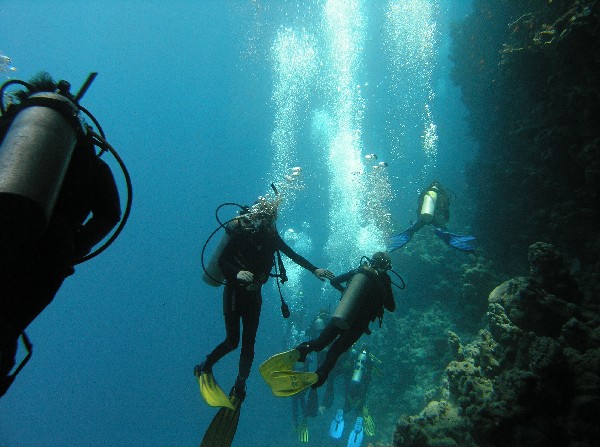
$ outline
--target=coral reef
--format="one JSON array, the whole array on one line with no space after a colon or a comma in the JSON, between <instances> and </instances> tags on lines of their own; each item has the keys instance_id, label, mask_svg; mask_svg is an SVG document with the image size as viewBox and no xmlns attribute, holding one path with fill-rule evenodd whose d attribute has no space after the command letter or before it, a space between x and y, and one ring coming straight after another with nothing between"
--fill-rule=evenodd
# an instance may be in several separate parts
<instances>
[{"instance_id":1,"label":"coral reef","mask_svg":"<svg viewBox=\"0 0 600 447\"><path fill-rule=\"evenodd\" d=\"M382 328L364 340L371 344L374 354L383 361L381 368L385 381L375 375L368 397L370 411L381 429L377 436L390 439L397 417L397 407L408 413L418 411L431 399L443 399L446 392L440 382L446 365L452 358L447 347L447 332L452 331L463 337L471 337L477 334L487 308L486 297L502 279L492 271L490 262L480 254L470 254L458 253L443 243L426 227L399 253L394 253L394 263L408 282L405 290L395 290L397 310L394 314L385 314ZM390 400L390 389L395 390Z\"/></svg>"},{"instance_id":2,"label":"coral reef","mask_svg":"<svg viewBox=\"0 0 600 447\"><path fill-rule=\"evenodd\" d=\"M530 275L509 280L496 287L489 296L485 327L473 341L464 345L456 333L448 332L448 344L453 360L446 366L441 399L432 400L415 416L403 416L398 420L393 440L395 446L494 446L498 445L525 446L587 446L600 444L600 428L595 420L600 411L600 318L594 308L582 307L577 284L565 268L565 259L552 245L544 243L534 243L529 249Z\"/></svg>"}]
</instances>

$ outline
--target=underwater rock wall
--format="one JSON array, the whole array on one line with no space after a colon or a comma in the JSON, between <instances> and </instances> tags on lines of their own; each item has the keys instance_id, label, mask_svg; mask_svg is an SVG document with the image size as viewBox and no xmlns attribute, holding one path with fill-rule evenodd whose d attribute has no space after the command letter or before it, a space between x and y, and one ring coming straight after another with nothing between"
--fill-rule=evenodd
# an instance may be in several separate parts
<instances>
[{"instance_id":1,"label":"underwater rock wall","mask_svg":"<svg viewBox=\"0 0 600 447\"><path fill-rule=\"evenodd\" d=\"M474 341L464 344L455 333L449 332L448 341L453 357L445 369L444 391L439 399L430 401L418 415L399 417L394 435L394 446L585 446L600 445L600 427L596 419L600 411L600 319L597 312L581 306L581 294L567 269L565 260L551 244L535 243L529 248L530 276L511 279L498 286L489 296L485 327Z\"/></svg>"},{"instance_id":2,"label":"underwater rock wall","mask_svg":"<svg viewBox=\"0 0 600 447\"><path fill-rule=\"evenodd\" d=\"M540 240L552 243L572 259L581 271L586 299L598 300L600 264L597 255L600 248L600 212L597 204L600 187L600 82L600 6L598 1L533 0L521 1L473 0L474 12L453 28L452 59L455 65L452 78L462 88L462 98L468 109L470 128L479 145L479 153L468 170L467 179L478 210L474 230L487 255L512 276L525 268L515 255L521 253L532 243Z\"/></svg>"}]
</instances>

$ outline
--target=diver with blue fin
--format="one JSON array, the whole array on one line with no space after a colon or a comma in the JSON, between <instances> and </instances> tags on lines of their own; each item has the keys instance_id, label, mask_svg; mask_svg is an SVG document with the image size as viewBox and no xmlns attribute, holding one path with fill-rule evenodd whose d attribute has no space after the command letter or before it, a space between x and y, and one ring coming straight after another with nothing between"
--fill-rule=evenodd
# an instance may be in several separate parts
<instances>
[{"instance_id":1,"label":"diver with blue fin","mask_svg":"<svg viewBox=\"0 0 600 447\"><path fill-rule=\"evenodd\" d=\"M370 353L368 348L364 345L360 349L352 348L351 353L351 363L344 370L345 389L344 406L338 409L330 425L329 436L335 439L339 439L343 436L345 425L345 417L352 413L357 415L353 428L349 435L348 442L349 447L360 447L364 435L371 436L375 436L375 424L366 404L366 400L369 388L372 378L372 373L376 369L375 362L382 362Z\"/></svg>"},{"instance_id":2,"label":"diver with blue fin","mask_svg":"<svg viewBox=\"0 0 600 447\"><path fill-rule=\"evenodd\" d=\"M274 395L282 397L291 396L311 386L307 406L316 405L316 389L325 383L340 356L344 353L364 334L370 334L369 323L377 319L381 320L385 310L394 311L395 307L391 279L387 272L392 269L391 260L387 253L378 252L358 267L331 280L331 284L343 293L340 301L329 322L317 338L299 344L295 349L275 355L263 363L260 368L261 375L270 387ZM315 372L299 372L292 369L296 362L304 362L310 352L319 352L329 346L325 360L320 364ZM346 282L348 287L342 286Z\"/></svg>"},{"instance_id":3,"label":"diver with blue fin","mask_svg":"<svg viewBox=\"0 0 600 447\"><path fill-rule=\"evenodd\" d=\"M475 236L454 234L445 230L446 225L449 220L449 206L450 202L448 193L438 181L433 181L431 185L422 192L419 197L418 212L418 220L401 233L391 236L389 241L388 248L390 252L397 250L407 244L415 233L425 226L430 224L434 227L436 235L446 244L461 251L475 251Z\"/></svg>"}]
</instances>

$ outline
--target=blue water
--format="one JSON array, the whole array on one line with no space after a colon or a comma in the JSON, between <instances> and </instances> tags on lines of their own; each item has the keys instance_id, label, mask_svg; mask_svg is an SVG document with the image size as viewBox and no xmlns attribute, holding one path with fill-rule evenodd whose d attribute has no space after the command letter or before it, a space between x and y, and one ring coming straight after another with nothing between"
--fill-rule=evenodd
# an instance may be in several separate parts
<instances>
[{"instance_id":1,"label":"blue water","mask_svg":"<svg viewBox=\"0 0 600 447\"><path fill-rule=\"evenodd\" d=\"M34 356L0 404L0 446L197 446L215 411L202 403L191 368L224 337L221 313L221 290L203 284L199 256L202 245L215 226L214 209L222 202L252 203L258 195L267 193L274 174L274 83L270 49L281 27L304 27L319 37L324 2L260 1L40 1L0 2L1 32L0 49L18 70L9 74L25 81L41 69L72 83L75 92L92 70L100 73L81 103L96 116L129 169L134 184L134 203L129 222L115 244L100 256L78 267L75 275L67 279L54 301L27 330L34 345ZM437 176L458 196L452 223L461 228L467 221L469 200L464 195L463 167L475 151L462 120L465 114L448 74L451 63L447 58L449 23L468 12L466 0L458 7L448 0L439 2L435 64L431 85L437 95L432 104L438 135L436 160L427 159L417 142L394 148L388 131L399 117L389 112L398 98L390 96L391 70L381 43L385 2L362 2L365 36L360 70L355 73L363 89L362 149L389 160L389 179L394 195L389 204L395 231L405 226L414 217L417 191ZM295 446L289 402L272 396L256 372L259 362L286 347L278 297L272 287L266 287L254 372L248 382L248 393L234 446ZM312 242L311 253L301 253L321 267L333 263L337 255L323 250L331 236L328 191L333 179L321 146L311 143L310 118L317 108L318 92L310 90L311 103L300 106L294 162L304 167L306 188L298 192L279 222L280 231L310 223L305 232ZM237 353L224 358L214 370L217 378L227 390L237 374ZM323 307L321 284L310 278L302 280L307 308ZM326 437L329 421L324 418L313 423L313 445L319 445L319 430ZM124 197L123 181L116 164L107 159L114 169Z\"/></svg>"}]
</instances>

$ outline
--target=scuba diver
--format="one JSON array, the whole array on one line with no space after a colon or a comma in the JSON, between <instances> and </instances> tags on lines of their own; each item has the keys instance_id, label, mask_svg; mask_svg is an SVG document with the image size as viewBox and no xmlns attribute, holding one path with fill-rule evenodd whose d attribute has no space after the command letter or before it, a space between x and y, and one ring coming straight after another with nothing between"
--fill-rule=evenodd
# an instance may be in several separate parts
<instances>
[{"instance_id":1,"label":"scuba diver","mask_svg":"<svg viewBox=\"0 0 600 447\"><path fill-rule=\"evenodd\" d=\"M448 193L439 182L433 181L431 185L420 194L419 198L417 215L418 215L417 221L401 233L391 236L388 248L390 252L397 250L407 244L415 233L425 226L430 225L434 226L436 235L445 243L454 248L464 251L474 251L476 248L474 244L476 237L468 235L461 235L450 233L445 230L446 225L449 219L449 206L450 202Z\"/></svg>"},{"instance_id":2,"label":"scuba diver","mask_svg":"<svg viewBox=\"0 0 600 447\"><path fill-rule=\"evenodd\" d=\"M207 405L221 407L213 419L201 443L201 447L229 446L234 438L239 418L240 409L246 395L246 383L254 358L254 345L260 317L262 301L261 289L271 275L283 282L287 280L281 260L280 251L297 264L313 273L321 281L334 278L333 272L315 266L288 246L278 233L275 224L277 218L280 196L271 200L261 196L250 208L243 207L241 215L219 226L225 229L225 233L208 266L204 269L204 281L213 286L224 285L223 298L223 310L227 337L194 368L194 375L198 378L201 394ZM240 340L240 320L242 325L241 346L238 375L228 397L220 388L213 377L212 368L223 357L237 348ZM289 309L281 296L283 318L289 318ZM280 274L270 275L273 265L279 266ZM272 184L272 187L277 195L276 187Z\"/></svg>"},{"instance_id":3,"label":"scuba diver","mask_svg":"<svg viewBox=\"0 0 600 447\"><path fill-rule=\"evenodd\" d=\"M308 406L315 401L316 395L315 390L324 384L340 356L348 350L360 337L363 333L370 334L369 323L377 319L381 321L385 310L395 311L395 304L391 286L392 282L387 272L392 269L391 260L388 254L383 252L376 252L371 259L354 269L331 280L331 284L343 293L341 300L333 314L331 320L317 338L300 344L294 349L271 357L260 366L261 374L276 396L291 396L309 387ZM324 361L320 363L315 372L303 372L293 371L292 368L296 362L304 362L309 353L321 351L330 346ZM346 289L341 285L348 282Z\"/></svg>"},{"instance_id":4,"label":"scuba diver","mask_svg":"<svg viewBox=\"0 0 600 447\"><path fill-rule=\"evenodd\" d=\"M0 396L4 395L31 355L32 346L24 331L52 301L65 279L74 273L74 266L93 257L106 248L114 240L126 221L131 203L131 184L128 174L114 150L103 138L103 133L94 117L79 105L79 101L97 74L91 74L75 97L70 92L70 84L65 81L55 82L48 73L42 72L28 83L15 80L6 82L0 90L0 98L4 99L6 86L18 84L28 89L13 92L7 110L1 100L0 136ZM126 211L122 219L119 193L111 169L94 151L95 145L112 152L121 164L128 186L128 202ZM12 375L20 336L29 353ZM120 220L120 225L107 242L92 254L91 250L113 230ZM94 122L102 135L98 135L85 122L80 112L87 114Z\"/></svg>"},{"instance_id":5,"label":"scuba diver","mask_svg":"<svg viewBox=\"0 0 600 447\"><path fill-rule=\"evenodd\" d=\"M345 392L344 407L337 410L335 416L330 425L329 435L334 439L338 439L342 437L345 426L344 416L353 413L358 415L348 439L347 447L358 447L361 445L364 435L374 436L375 432L375 426L372 418L366 405L366 399L368 391L372 378L372 374L375 367L375 362L381 362L370 353L368 348L365 346L361 349L352 348L351 353L351 362L349 367L344 368Z\"/></svg>"},{"instance_id":6,"label":"scuba diver","mask_svg":"<svg viewBox=\"0 0 600 447\"><path fill-rule=\"evenodd\" d=\"M218 279L220 274L225 279L223 297L223 311L225 320L226 338L194 368L194 374L198 377L203 397L210 406L230 406L229 399L217 385L212 374L212 368L221 358L237 348L240 340L240 320L242 324L242 344L239 365L239 373L231 392L241 399L245 397L245 383L250 372L254 356L254 344L260 316L262 301L261 289L268 279L274 263L275 255L279 250L297 264L313 273L320 280L335 278L333 273L326 269L318 268L294 251L286 244L278 233L275 225L279 203L278 199L270 200L262 196L247 212L229 222L225 228L226 232L220 254L218 248L213 258L217 257L219 273L212 272L209 265L208 272L213 280Z\"/></svg>"}]
</instances>

